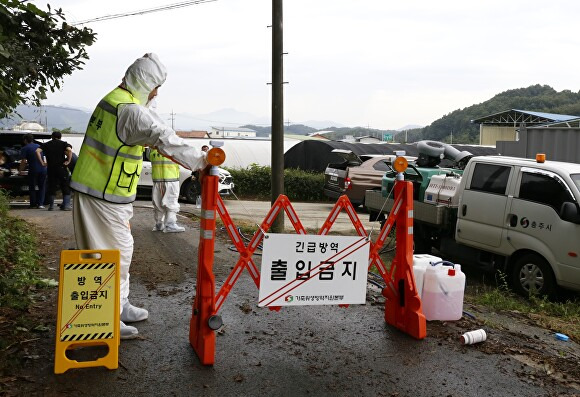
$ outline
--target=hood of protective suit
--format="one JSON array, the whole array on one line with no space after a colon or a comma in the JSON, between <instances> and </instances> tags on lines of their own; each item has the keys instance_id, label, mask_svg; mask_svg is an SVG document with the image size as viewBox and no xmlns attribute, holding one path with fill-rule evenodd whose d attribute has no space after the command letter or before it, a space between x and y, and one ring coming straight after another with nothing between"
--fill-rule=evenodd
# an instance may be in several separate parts
<instances>
[{"instance_id":1,"label":"hood of protective suit","mask_svg":"<svg viewBox=\"0 0 580 397\"><path fill-rule=\"evenodd\" d=\"M139 100L141 105L146 106L149 94L157 87L161 85L166 81L167 73L165 66L161 62L156 54L152 53L148 53L142 57L137 59L133 64L129 66L125 74L124 81L126 89L130 91L133 96Z\"/></svg>"}]
</instances>

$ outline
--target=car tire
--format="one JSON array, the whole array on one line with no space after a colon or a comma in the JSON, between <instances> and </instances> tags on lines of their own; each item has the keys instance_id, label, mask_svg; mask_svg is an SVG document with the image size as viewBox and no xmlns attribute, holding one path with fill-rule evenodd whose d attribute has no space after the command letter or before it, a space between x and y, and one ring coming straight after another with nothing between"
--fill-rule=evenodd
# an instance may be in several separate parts
<instances>
[{"instance_id":1,"label":"car tire","mask_svg":"<svg viewBox=\"0 0 580 397\"><path fill-rule=\"evenodd\" d=\"M556 289L555 277L549 264L544 258L536 254L530 253L524 255L516 260L512 269L511 276L512 286L515 291L520 295L527 297L531 295L536 295L554 297Z\"/></svg>"},{"instance_id":2,"label":"car tire","mask_svg":"<svg viewBox=\"0 0 580 397\"><path fill-rule=\"evenodd\" d=\"M197 197L201 195L201 186L199 182L195 180L187 180L182 186L181 191L181 195L185 198L186 202L191 204L195 204Z\"/></svg>"},{"instance_id":3,"label":"car tire","mask_svg":"<svg viewBox=\"0 0 580 397\"><path fill-rule=\"evenodd\" d=\"M431 254L431 245L430 241L422 237L414 236L414 247L413 254Z\"/></svg>"}]
</instances>

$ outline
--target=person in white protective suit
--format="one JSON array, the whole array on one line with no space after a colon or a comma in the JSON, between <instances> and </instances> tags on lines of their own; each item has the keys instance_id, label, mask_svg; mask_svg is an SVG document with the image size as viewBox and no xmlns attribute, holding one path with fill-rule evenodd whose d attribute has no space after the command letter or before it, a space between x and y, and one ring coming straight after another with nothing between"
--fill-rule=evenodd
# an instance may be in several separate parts
<instances>
[{"instance_id":1,"label":"person in white protective suit","mask_svg":"<svg viewBox=\"0 0 580 397\"><path fill-rule=\"evenodd\" d=\"M177 214L180 208L178 201L179 195L179 180L180 172L179 165L162 155L157 150L151 149L149 156L152 167L152 178L153 182L152 197L152 202L154 210L154 214L155 224L152 231L163 231L164 233L179 232L185 231L185 228L177 224Z\"/></svg>"},{"instance_id":2,"label":"person in white protective suit","mask_svg":"<svg viewBox=\"0 0 580 397\"><path fill-rule=\"evenodd\" d=\"M125 323L141 321L148 318L148 310L132 306L129 301L129 271L133 250L133 240L129 222L133 214L132 203L135 199L138 180L142 167L142 156L145 145L154 147L165 156L192 170L204 169L207 165L206 154L197 148L190 146L147 107L157 94L157 90L164 82L167 75L165 67L154 53L149 53L136 60L127 70L121 84L104 97L99 103L92 114L71 180L71 186L78 194L74 194L73 217L75 236L78 249L119 249L121 253L120 276L121 327L120 332L121 339L131 339L137 337L138 329Z\"/></svg>"}]
</instances>

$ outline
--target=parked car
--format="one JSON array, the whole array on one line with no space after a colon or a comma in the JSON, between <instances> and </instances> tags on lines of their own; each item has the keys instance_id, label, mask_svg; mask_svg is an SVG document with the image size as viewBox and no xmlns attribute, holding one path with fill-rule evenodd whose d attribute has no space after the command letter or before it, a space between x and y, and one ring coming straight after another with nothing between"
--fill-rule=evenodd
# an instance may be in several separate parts
<instances>
[{"instance_id":1,"label":"parked car","mask_svg":"<svg viewBox=\"0 0 580 397\"><path fill-rule=\"evenodd\" d=\"M187 203L195 203L197 198L201 193L201 186L191 171L185 168L180 166L180 195ZM152 185L153 187L151 163L148 156L149 150L145 150L143 158L143 168L139 180L137 190L137 196L140 198L150 198L152 193ZM219 168L219 178L218 187L220 195L229 195L234 187L231 174L226 170ZM68 135L62 138L72 145L74 153L79 153L85 135Z\"/></svg>"},{"instance_id":2,"label":"parked car","mask_svg":"<svg viewBox=\"0 0 580 397\"><path fill-rule=\"evenodd\" d=\"M201 186L196 177L197 173L180 166L180 195L187 203L196 203L197 196L201 195ZM144 153L143 167L137 189L137 195L142 198L151 197L153 183L152 178L152 167L148 155L149 151L147 149ZM234 186L231 174L226 169L218 168L219 173L218 188L219 195L230 195Z\"/></svg>"},{"instance_id":3,"label":"parked car","mask_svg":"<svg viewBox=\"0 0 580 397\"><path fill-rule=\"evenodd\" d=\"M354 206L364 205L365 191L375 189L380 190L382 178L387 170L390 170L389 164L395 159L396 155L357 155L350 150L338 149L334 149L331 153L335 153L345 160L340 163L329 163L325 171L325 175L324 194L331 199L336 199L342 195L346 194L353 205Z\"/></svg>"},{"instance_id":4,"label":"parked car","mask_svg":"<svg viewBox=\"0 0 580 397\"><path fill-rule=\"evenodd\" d=\"M20 162L20 149L24 146L23 139L26 134L32 134L36 143L41 144L51 139L51 132L45 132L15 131L11 130L0 130L0 188L5 190L12 196L19 196L28 195L29 188L27 176L28 172L26 168L23 172L19 172Z\"/></svg>"}]
</instances>

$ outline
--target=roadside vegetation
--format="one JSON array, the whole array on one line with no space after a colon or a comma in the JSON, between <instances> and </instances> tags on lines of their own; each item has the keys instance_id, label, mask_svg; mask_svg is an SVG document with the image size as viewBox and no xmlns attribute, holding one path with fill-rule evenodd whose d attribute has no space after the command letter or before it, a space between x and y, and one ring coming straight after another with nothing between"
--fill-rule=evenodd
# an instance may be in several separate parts
<instances>
[{"instance_id":1,"label":"roadside vegetation","mask_svg":"<svg viewBox=\"0 0 580 397\"><path fill-rule=\"evenodd\" d=\"M284 169L284 193L290 200L301 201L329 201L323 192L324 182L324 174L317 172L311 172L295 169ZM271 189L271 167L252 164L247 168L243 169L228 169L232 176L235 183L235 189L236 195L245 199L262 199L269 200Z\"/></svg>"},{"instance_id":2,"label":"roadside vegetation","mask_svg":"<svg viewBox=\"0 0 580 397\"><path fill-rule=\"evenodd\" d=\"M39 273L40 263L37 241L32 226L19 218L13 217L8 214L9 204L8 197L0 188L0 375L6 375L5 371L16 362L17 357L16 352L20 351L24 344L36 338L31 335L31 331L45 332L47 327L36 324L30 314L30 309L33 304L38 291L50 285L54 286L54 282L41 278Z\"/></svg>"},{"instance_id":3,"label":"roadside vegetation","mask_svg":"<svg viewBox=\"0 0 580 397\"><path fill-rule=\"evenodd\" d=\"M531 296L527 299L521 297L510 290L507 283L503 281L500 273L500 282L496 285L489 282L467 286L465 293L465 301L485 307L493 312L514 314L520 316L524 316L536 324L552 331L565 334L576 341L580 341L580 297L571 293L562 292L559 300L549 301L547 297Z\"/></svg>"}]
</instances>

